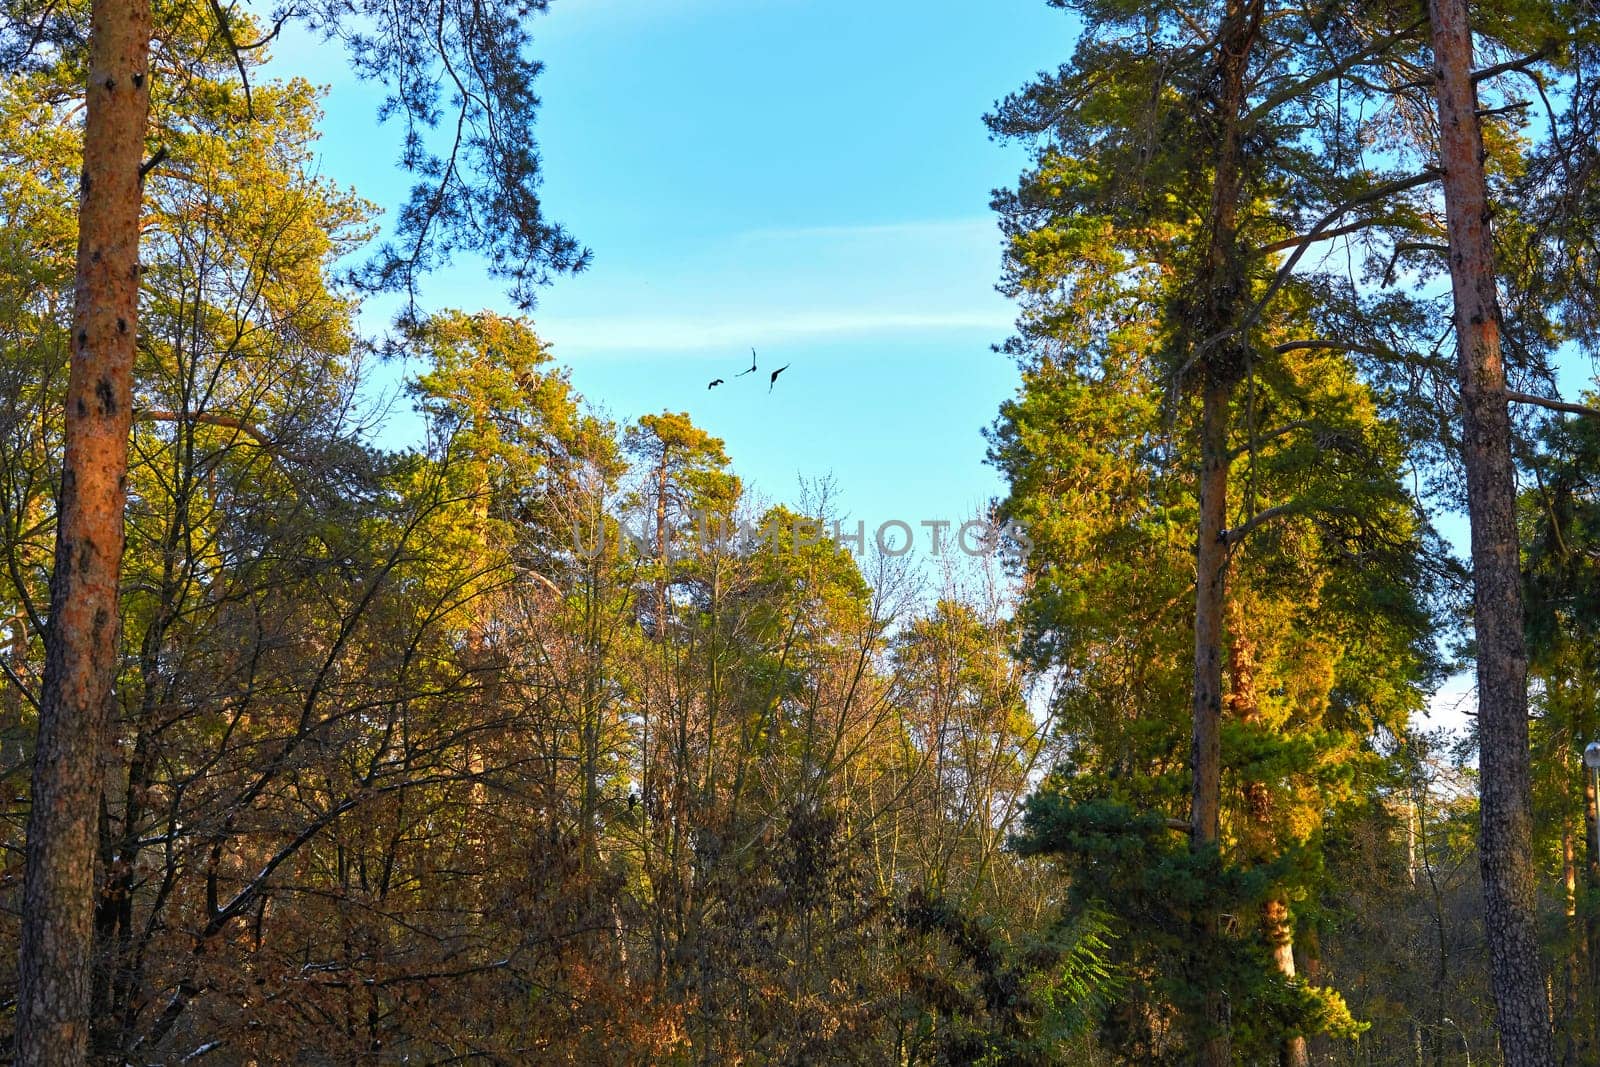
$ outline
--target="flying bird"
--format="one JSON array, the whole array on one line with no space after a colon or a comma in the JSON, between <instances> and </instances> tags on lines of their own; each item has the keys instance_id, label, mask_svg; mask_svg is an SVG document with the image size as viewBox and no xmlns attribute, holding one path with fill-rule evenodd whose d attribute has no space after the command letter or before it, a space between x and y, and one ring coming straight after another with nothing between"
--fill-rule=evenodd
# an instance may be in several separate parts
<instances>
[{"instance_id":1,"label":"flying bird","mask_svg":"<svg viewBox=\"0 0 1600 1067\"><path fill-rule=\"evenodd\" d=\"M771 392L779 375L785 371L790 365L786 364L771 373L769 381L769 393Z\"/></svg>"},{"instance_id":2,"label":"flying bird","mask_svg":"<svg viewBox=\"0 0 1600 1067\"><path fill-rule=\"evenodd\" d=\"M718 378L710 382L706 388L709 390L719 385L724 384L724 379Z\"/></svg>"},{"instance_id":3,"label":"flying bird","mask_svg":"<svg viewBox=\"0 0 1600 1067\"><path fill-rule=\"evenodd\" d=\"M748 370L735 376L743 376L747 374L755 372L757 369L756 356L756 350L752 346L752 365Z\"/></svg>"}]
</instances>

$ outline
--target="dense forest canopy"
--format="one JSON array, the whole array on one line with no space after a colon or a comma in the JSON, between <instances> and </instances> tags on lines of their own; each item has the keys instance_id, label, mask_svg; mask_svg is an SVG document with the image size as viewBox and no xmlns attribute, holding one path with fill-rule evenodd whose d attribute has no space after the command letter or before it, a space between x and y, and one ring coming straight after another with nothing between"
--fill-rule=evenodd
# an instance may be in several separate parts
<instances>
[{"instance_id":1,"label":"dense forest canopy","mask_svg":"<svg viewBox=\"0 0 1600 1067\"><path fill-rule=\"evenodd\" d=\"M1600 1063L1600 810L1583 751L1600 733L1600 410L1556 385L1597 348L1600 217L1600 16L1590 0L1330 4L1055 0L1070 47L983 116L1024 168L991 198L1014 331L996 348L1016 387L972 444L1002 481L980 513L874 525L842 510L828 483L776 502L745 480L729 443L673 407L620 417L580 389L533 313L538 290L588 266L592 253L546 210L535 121L543 4L12 2L0 6L0 624L0 944L0 1015L17 1063L1553 1064ZM410 194L385 204L322 173L319 75L271 60L288 30L315 35L378 95ZM767 399L807 371L794 359L735 349L706 393ZM504 284L507 303L448 308L429 292L465 260ZM1454 733L1424 714L1444 678L1476 670L1476 712ZM419 432L397 441L374 402L397 379Z\"/></svg>"}]
</instances>

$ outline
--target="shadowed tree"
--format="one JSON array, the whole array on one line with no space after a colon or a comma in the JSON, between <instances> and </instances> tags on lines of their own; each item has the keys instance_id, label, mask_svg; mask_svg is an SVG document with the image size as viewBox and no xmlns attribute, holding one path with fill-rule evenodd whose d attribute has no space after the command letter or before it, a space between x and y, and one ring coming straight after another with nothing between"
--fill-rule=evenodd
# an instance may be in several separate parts
<instances>
[{"instance_id":1,"label":"shadowed tree","mask_svg":"<svg viewBox=\"0 0 1600 1067\"><path fill-rule=\"evenodd\" d=\"M1382 228L1412 214L1410 195L1437 175L1386 172L1369 166L1349 147L1390 119L1383 70L1419 44L1422 24L1413 12L1313 12L1268 0L1140 7L1098 0L1063 0L1052 5L1077 11L1086 26L1073 60L1004 101L990 121L993 132L1034 145L1034 164L1017 187L994 200L1009 240L1006 287L1022 300L1021 336L1011 347L1048 369L1103 358L1107 383L1130 368L1117 352L1089 352L1105 342L1140 345L1157 358L1133 366L1160 381L1170 419L1184 434L1177 447L1196 468L1192 624L1190 844L1197 854L1219 848L1228 576L1232 557L1249 534L1302 507L1287 501L1261 507L1249 484L1235 488L1230 477L1236 460L1262 440L1310 432L1318 411L1273 426L1254 403L1261 380L1283 375L1286 356L1300 349L1341 346L1283 314L1306 298L1295 271L1306 249L1334 237ZM1203 1018L1189 1018L1204 1063L1221 1065L1229 1056L1224 994L1216 988ZM1216 932L1217 916L1195 916L1206 938Z\"/></svg>"},{"instance_id":2,"label":"shadowed tree","mask_svg":"<svg viewBox=\"0 0 1600 1067\"><path fill-rule=\"evenodd\" d=\"M1474 78L1472 32L1466 0L1429 0L1434 73L1457 352L1462 452L1471 531L1481 784L1480 861L1484 884L1485 918L1502 1053L1510 1067L1535 1067L1553 1062L1549 1006L1536 922L1527 689L1528 659L1524 636L1511 423L1501 342L1501 316L1478 95Z\"/></svg>"},{"instance_id":3,"label":"shadowed tree","mask_svg":"<svg viewBox=\"0 0 1600 1067\"><path fill-rule=\"evenodd\" d=\"M82 1063L88 1038L95 826L119 637L119 598L135 356L139 332L139 244L145 180L151 163L181 146L161 143L147 162L152 90L167 52L151 44L195 29L190 7L161 8L159 25L148 0L94 0L88 4L26 3L12 9L0 43L9 70L52 64L67 55L80 65L86 96L65 437L27 859L16 1053L22 1063ZM391 91L383 110L405 126L402 164L420 180L400 214L395 236L362 275L369 285L414 290L418 274L458 247L482 252L525 303L549 272L582 267L586 255L564 231L543 221L537 196L538 159L531 131L537 63L527 56L523 17L546 6L541 0L463 8L441 2L343 4L313 2L285 4L273 14L274 27L293 19L346 42L357 74L384 81ZM245 58L271 37L243 12L213 3L208 38L225 43L241 75L242 120L253 112ZM448 131L438 146L430 131L443 120Z\"/></svg>"}]
</instances>

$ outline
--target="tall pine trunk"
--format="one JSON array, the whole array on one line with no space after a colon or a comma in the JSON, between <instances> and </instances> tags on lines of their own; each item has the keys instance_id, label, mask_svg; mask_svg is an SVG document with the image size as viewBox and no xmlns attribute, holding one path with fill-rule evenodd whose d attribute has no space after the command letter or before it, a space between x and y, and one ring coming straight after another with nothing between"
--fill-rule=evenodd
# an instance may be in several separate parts
<instances>
[{"instance_id":1,"label":"tall pine trunk","mask_svg":"<svg viewBox=\"0 0 1600 1067\"><path fill-rule=\"evenodd\" d=\"M1228 465L1227 442L1232 385L1225 381L1207 381L1202 399L1201 468L1198 498L1197 572L1194 627L1195 661L1193 692L1191 847L1197 851L1217 847L1220 834L1222 660L1228 552L1225 527ZM1224 1067L1231 1062L1229 1022L1225 999L1213 973L1194 977L1208 986L1197 1034L1197 1060L1204 1067ZM1196 959L1197 971L1208 967L1205 949L1221 935L1219 917L1213 908L1200 916L1202 951Z\"/></svg>"},{"instance_id":2,"label":"tall pine trunk","mask_svg":"<svg viewBox=\"0 0 1600 1067\"><path fill-rule=\"evenodd\" d=\"M1246 293L1238 241L1238 212L1243 193L1242 122L1247 103L1245 81L1252 49L1259 35L1260 2L1231 0L1219 35L1217 73L1220 87L1214 113L1216 148L1206 256L1197 288L1203 297L1194 342L1209 349L1198 353L1202 395L1194 631L1191 846L1198 851L1217 847L1220 831L1222 664L1228 549L1226 526L1231 406L1234 389L1243 376L1247 336L1229 333L1235 328ZM1229 1023L1224 992L1209 978L1197 1058L1204 1067L1225 1067L1231 1061ZM1206 942L1219 936L1219 916L1211 913L1199 917Z\"/></svg>"},{"instance_id":3,"label":"tall pine trunk","mask_svg":"<svg viewBox=\"0 0 1600 1067\"><path fill-rule=\"evenodd\" d=\"M105 744L119 649L118 588L124 542L123 526L139 282L138 249L143 154L150 99L147 62L152 31L150 0L94 0L92 21L69 381L65 417L65 454L59 494L56 552L28 830L17 1002L16 1062L23 1064L83 1064L89 1036L96 838Z\"/></svg>"},{"instance_id":4,"label":"tall pine trunk","mask_svg":"<svg viewBox=\"0 0 1600 1067\"><path fill-rule=\"evenodd\" d=\"M1261 727L1259 693L1256 683L1259 660L1256 643L1248 634L1247 625L1236 599L1229 598L1226 624L1232 636L1228 659L1229 688L1228 711L1233 720ZM1295 979L1294 924L1286 891L1275 886L1263 903L1261 913L1262 934L1276 970L1287 982ZM1269 863L1277 852L1272 816L1272 794L1266 782L1252 779L1244 785L1244 806L1248 821L1243 832L1252 863ZM1307 1040L1298 1033L1283 1037L1279 1050L1279 1067L1310 1067Z\"/></svg>"},{"instance_id":5,"label":"tall pine trunk","mask_svg":"<svg viewBox=\"0 0 1600 1067\"><path fill-rule=\"evenodd\" d=\"M1202 459L1198 498L1197 574L1194 630L1195 662L1192 696L1193 704L1191 837L1197 847L1212 846L1218 839L1220 831L1220 727L1223 679L1222 663L1228 551L1226 541L1226 501L1228 477L1228 425L1232 387L1226 382L1207 382L1202 401L1201 453Z\"/></svg>"},{"instance_id":6,"label":"tall pine trunk","mask_svg":"<svg viewBox=\"0 0 1600 1067\"><path fill-rule=\"evenodd\" d=\"M1466 475L1473 565L1481 787L1480 857L1492 987L1496 1003L1501 1047L1507 1067L1543 1067L1553 1062L1549 1007L1536 930L1526 684L1527 656L1524 638L1510 425L1485 174L1483 141L1472 74L1472 43L1466 0L1430 0L1442 166L1458 350L1462 448Z\"/></svg>"}]
</instances>

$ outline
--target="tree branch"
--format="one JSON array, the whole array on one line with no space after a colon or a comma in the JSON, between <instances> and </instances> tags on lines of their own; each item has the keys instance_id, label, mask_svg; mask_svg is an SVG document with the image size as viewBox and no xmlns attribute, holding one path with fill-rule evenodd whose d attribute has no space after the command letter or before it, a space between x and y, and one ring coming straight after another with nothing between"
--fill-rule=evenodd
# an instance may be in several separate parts
<instances>
[{"instance_id":1,"label":"tree branch","mask_svg":"<svg viewBox=\"0 0 1600 1067\"><path fill-rule=\"evenodd\" d=\"M135 419L139 421L200 424L216 426L233 430L250 438L263 448L275 454L280 452L279 444L256 427L237 417L213 413L194 413L184 414L160 409L140 409L135 411Z\"/></svg>"},{"instance_id":2,"label":"tree branch","mask_svg":"<svg viewBox=\"0 0 1600 1067\"><path fill-rule=\"evenodd\" d=\"M242 50L234 35L228 15L218 0L209 0L211 9L214 14L220 31L228 47L241 79L246 106L247 117L254 119L253 101L249 77L242 55ZM253 47L258 47L267 42L263 41ZM277 29L272 34L276 35Z\"/></svg>"},{"instance_id":3,"label":"tree branch","mask_svg":"<svg viewBox=\"0 0 1600 1067\"><path fill-rule=\"evenodd\" d=\"M1269 95L1246 115L1243 122L1244 128L1249 129L1283 104L1320 86L1337 79L1361 64L1377 57L1394 45L1406 41L1427 24L1427 19L1423 17L1395 33L1376 39L1364 49L1355 52L1309 77Z\"/></svg>"},{"instance_id":4,"label":"tree branch","mask_svg":"<svg viewBox=\"0 0 1600 1067\"><path fill-rule=\"evenodd\" d=\"M1274 346L1273 353L1280 354L1301 350L1317 350L1328 349L1361 353L1382 358L1390 358L1398 355L1394 351L1360 343L1321 339L1305 339L1287 342Z\"/></svg>"},{"instance_id":5,"label":"tree branch","mask_svg":"<svg viewBox=\"0 0 1600 1067\"><path fill-rule=\"evenodd\" d=\"M148 160L141 165L138 173L141 183L150 172L167 158L168 151L165 145L160 145Z\"/></svg>"},{"instance_id":6,"label":"tree branch","mask_svg":"<svg viewBox=\"0 0 1600 1067\"><path fill-rule=\"evenodd\" d=\"M1393 273L1400 255L1409 251L1434 251L1448 256L1449 250L1449 245L1435 242L1418 242L1397 242L1385 269L1383 277L1383 285L1387 286L1393 283Z\"/></svg>"},{"instance_id":7,"label":"tree branch","mask_svg":"<svg viewBox=\"0 0 1600 1067\"><path fill-rule=\"evenodd\" d=\"M1252 436L1246 444L1230 451L1227 456L1230 462L1252 452L1260 445L1298 430L1320 424L1318 420L1303 419L1291 422Z\"/></svg>"},{"instance_id":8,"label":"tree branch","mask_svg":"<svg viewBox=\"0 0 1600 1067\"><path fill-rule=\"evenodd\" d=\"M1243 524L1235 528L1222 531L1221 539L1230 547L1241 542L1251 533L1262 526L1277 519L1302 510L1298 503L1291 502L1271 507L1257 513Z\"/></svg>"},{"instance_id":9,"label":"tree branch","mask_svg":"<svg viewBox=\"0 0 1600 1067\"><path fill-rule=\"evenodd\" d=\"M1363 219L1363 220L1317 233L1283 239L1264 246L1257 250L1257 255L1266 255L1359 232L1378 223L1379 219Z\"/></svg>"},{"instance_id":10,"label":"tree branch","mask_svg":"<svg viewBox=\"0 0 1600 1067\"><path fill-rule=\"evenodd\" d=\"M1494 108L1479 109L1475 112L1480 118L1497 116L1526 109L1531 106L1531 101L1522 101Z\"/></svg>"},{"instance_id":11,"label":"tree branch","mask_svg":"<svg viewBox=\"0 0 1600 1067\"><path fill-rule=\"evenodd\" d=\"M1553 44L1547 44L1534 52L1522 57L1476 71L1470 76L1473 84L1514 71L1522 71L1527 67L1547 57L1553 48ZM1396 86L1394 91L1432 87L1436 78L1430 74Z\"/></svg>"},{"instance_id":12,"label":"tree branch","mask_svg":"<svg viewBox=\"0 0 1600 1067\"><path fill-rule=\"evenodd\" d=\"M1534 52L1520 58L1507 61L1472 73L1472 81L1476 83L1514 71L1522 71L1527 67L1546 58L1552 50L1553 45L1547 44Z\"/></svg>"},{"instance_id":13,"label":"tree branch","mask_svg":"<svg viewBox=\"0 0 1600 1067\"><path fill-rule=\"evenodd\" d=\"M1505 395L1508 401L1527 404L1565 413L1596 417L1600 417L1600 410L1585 405L1566 402L1507 389Z\"/></svg>"},{"instance_id":14,"label":"tree branch","mask_svg":"<svg viewBox=\"0 0 1600 1067\"><path fill-rule=\"evenodd\" d=\"M0 669L37 713L41 709L39 700L26 683L4 659L0 659Z\"/></svg>"},{"instance_id":15,"label":"tree branch","mask_svg":"<svg viewBox=\"0 0 1600 1067\"><path fill-rule=\"evenodd\" d=\"M1180 371L1179 378L1200 359L1227 338L1241 333L1253 326L1267 306L1287 282L1308 246L1343 215L1357 207L1436 181L1443 175L1438 167L1431 167L1420 173L1375 187L1330 209L1312 229L1281 266L1264 293L1239 322L1204 340Z\"/></svg>"}]
</instances>

